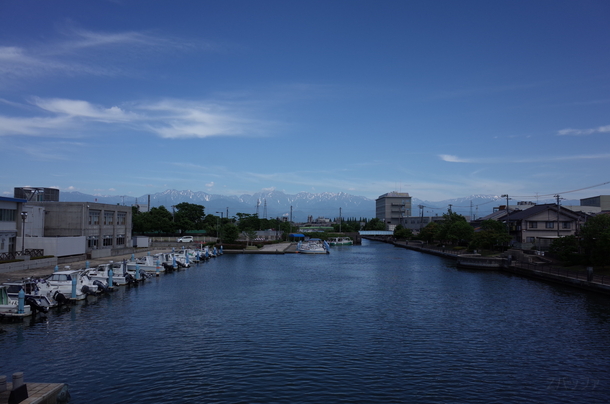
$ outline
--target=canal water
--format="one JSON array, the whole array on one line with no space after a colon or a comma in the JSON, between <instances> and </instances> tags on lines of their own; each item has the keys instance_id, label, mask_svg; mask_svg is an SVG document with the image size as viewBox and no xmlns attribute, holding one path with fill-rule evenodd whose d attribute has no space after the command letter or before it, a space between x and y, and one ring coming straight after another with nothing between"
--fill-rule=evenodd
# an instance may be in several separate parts
<instances>
[{"instance_id":1,"label":"canal water","mask_svg":"<svg viewBox=\"0 0 610 404\"><path fill-rule=\"evenodd\" d=\"M330 255L226 255L189 269L150 280L138 288L123 288L109 296L95 298L58 313L50 313L43 322L0 325L0 376L23 370L27 382L68 382L73 403L475 403L604 403L610 400L610 298L502 273L456 269L452 261L367 240L361 246L333 247Z\"/></svg>"}]
</instances>

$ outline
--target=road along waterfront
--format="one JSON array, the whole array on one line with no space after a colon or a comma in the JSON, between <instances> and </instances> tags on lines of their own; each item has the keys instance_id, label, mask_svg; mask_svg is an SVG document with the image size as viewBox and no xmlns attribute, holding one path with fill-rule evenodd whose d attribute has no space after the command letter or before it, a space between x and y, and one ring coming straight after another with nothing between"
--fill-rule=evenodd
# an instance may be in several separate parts
<instances>
[{"instance_id":1,"label":"road along waterfront","mask_svg":"<svg viewBox=\"0 0 610 404\"><path fill-rule=\"evenodd\" d=\"M24 370L29 380L69 383L73 403L218 402L282 403L309 402L380 403L499 402L603 403L610 394L610 300L605 296L535 281L505 273L458 270L452 260L365 240L361 246L333 247L329 255L264 255L243 254L227 255L186 270L152 278L139 288L126 288L49 315L43 322L1 325L0 375Z\"/></svg>"}]
</instances>

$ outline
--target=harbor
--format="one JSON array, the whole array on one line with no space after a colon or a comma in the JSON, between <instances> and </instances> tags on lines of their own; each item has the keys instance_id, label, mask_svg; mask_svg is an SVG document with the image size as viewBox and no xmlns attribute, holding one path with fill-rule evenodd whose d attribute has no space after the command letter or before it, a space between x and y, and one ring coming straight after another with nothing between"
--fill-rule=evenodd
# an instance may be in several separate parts
<instances>
[{"instance_id":1,"label":"harbor","mask_svg":"<svg viewBox=\"0 0 610 404\"><path fill-rule=\"evenodd\" d=\"M158 402L307 402L377 402L382 403L491 402L606 402L610 356L608 349L610 302L605 296L496 271L477 271L457 268L454 260L401 248L385 243L364 240L361 246L334 246L329 254L231 254L146 280L143 287L121 287L106 296L91 296L87 300L49 312L44 320L3 325L0 340L3 350L0 375L24 370L30 380L64 383L69 387L72 403L100 404Z\"/></svg>"}]
</instances>

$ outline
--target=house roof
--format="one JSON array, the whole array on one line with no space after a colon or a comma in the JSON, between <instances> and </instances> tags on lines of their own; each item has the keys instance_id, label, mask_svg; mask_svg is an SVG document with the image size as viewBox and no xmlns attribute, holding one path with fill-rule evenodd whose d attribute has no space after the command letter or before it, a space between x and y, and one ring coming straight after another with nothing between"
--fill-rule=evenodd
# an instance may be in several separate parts
<instances>
[{"instance_id":1,"label":"house roof","mask_svg":"<svg viewBox=\"0 0 610 404\"><path fill-rule=\"evenodd\" d=\"M543 212L550 210L557 212L557 204L542 204L540 205L535 205L527 209L510 214L509 220L514 221L523 220ZM560 214L571 217L576 219L582 216L576 212L570 210L561 206L560 207Z\"/></svg>"}]
</instances>

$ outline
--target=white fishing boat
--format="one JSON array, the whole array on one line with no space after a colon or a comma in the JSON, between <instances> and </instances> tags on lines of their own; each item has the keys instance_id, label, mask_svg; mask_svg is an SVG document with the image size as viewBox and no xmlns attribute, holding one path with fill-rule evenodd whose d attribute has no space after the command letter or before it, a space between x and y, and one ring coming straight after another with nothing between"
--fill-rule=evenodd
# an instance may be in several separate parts
<instances>
[{"instance_id":1,"label":"white fishing boat","mask_svg":"<svg viewBox=\"0 0 610 404\"><path fill-rule=\"evenodd\" d=\"M131 272L133 270L135 274L136 267L139 267L140 271L143 271L147 273L165 272L165 269L162 263L164 259L161 255L162 254L158 254L153 256L149 255L137 258L133 261L127 261L127 270Z\"/></svg>"},{"instance_id":2,"label":"white fishing boat","mask_svg":"<svg viewBox=\"0 0 610 404\"><path fill-rule=\"evenodd\" d=\"M18 300L9 297L7 291L7 287L3 285L0 285L0 319L13 320L22 318L27 317L32 315L32 311L29 305L24 304L20 311Z\"/></svg>"},{"instance_id":3,"label":"white fishing boat","mask_svg":"<svg viewBox=\"0 0 610 404\"><path fill-rule=\"evenodd\" d=\"M327 242L320 239L309 239L304 241L300 241L297 246L297 252L305 254L325 254L329 253L329 246Z\"/></svg>"},{"instance_id":4,"label":"white fishing boat","mask_svg":"<svg viewBox=\"0 0 610 404\"><path fill-rule=\"evenodd\" d=\"M333 237L328 240L328 244L331 246L336 246L353 245L353 240L349 237Z\"/></svg>"},{"instance_id":5,"label":"white fishing boat","mask_svg":"<svg viewBox=\"0 0 610 404\"><path fill-rule=\"evenodd\" d=\"M123 267L123 263L110 261L109 263L97 265L97 267L86 270L86 273L89 278L94 281L99 280L103 282L106 286L110 284L109 280L110 276L110 270L112 270L112 285L120 286L135 282L135 277L125 269Z\"/></svg>"},{"instance_id":6,"label":"white fishing boat","mask_svg":"<svg viewBox=\"0 0 610 404\"><path fill-rule=\"evenodd\" d=\"M100 293L104 290L102 281L98 280L92 281L83 270L70 270L68 266L66 270L56 272L39 283L39 288L44 294L51 293L51 296L59 303L68 300L84 300L87 295Z\"/></svg>"},{"instance_id":7,"label":"white fishing boat","mask_svg":"<svg viewBox=\"0 0 610 404\"><path fill-rule=\"evenodd\" d=\"M22 279L21 281L7 282L3 284L7 289L8 297L17 301L20 290L24 290L26 303L39 311L47 311L49 309L58 305L57 303L50 293L42 293L38 286L39 281L36 279L27 278L29 279Z\"/></svg>"}]
</instances>

